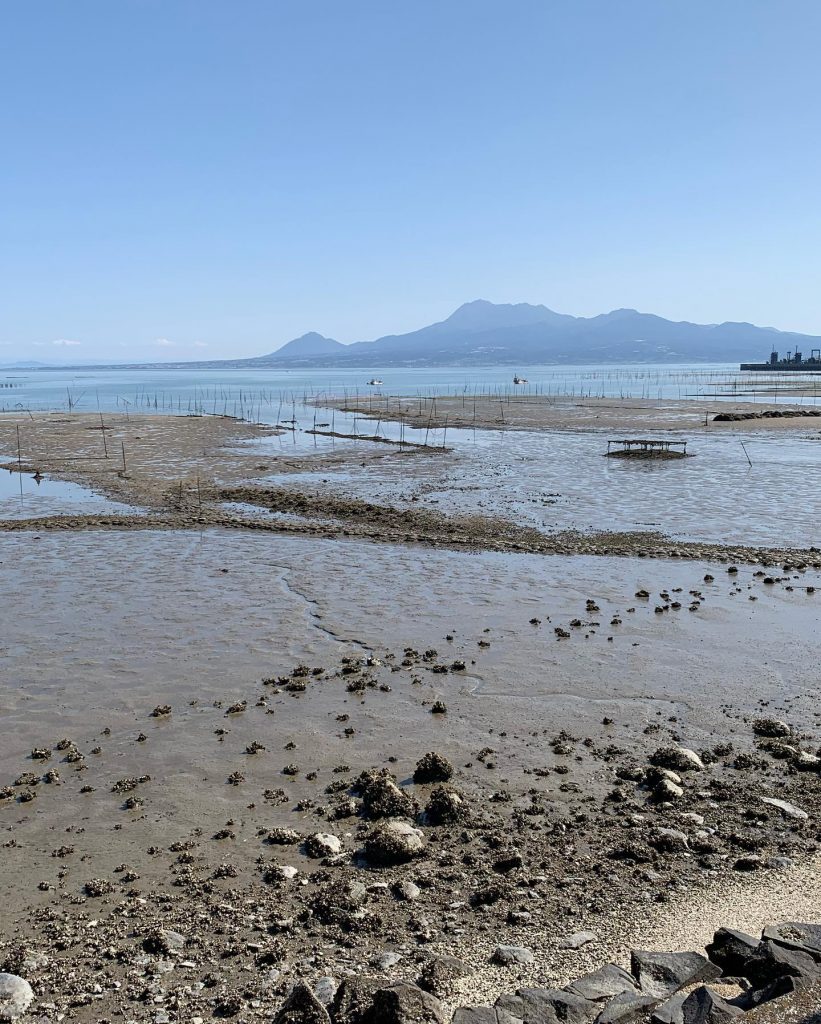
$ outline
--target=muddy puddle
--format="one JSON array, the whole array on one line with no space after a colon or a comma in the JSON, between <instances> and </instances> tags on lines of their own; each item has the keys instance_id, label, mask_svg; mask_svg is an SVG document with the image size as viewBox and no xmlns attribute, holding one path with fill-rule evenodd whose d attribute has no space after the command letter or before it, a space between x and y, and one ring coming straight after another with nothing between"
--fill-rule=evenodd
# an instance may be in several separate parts
<instances>
[{"instance_id":1,"label":"muddy puddle","mask_svg":"<svg viewBox=\"0 0 821 1024\"><path fill-rule=\"evenodd\" d=\"M76 483L57 480L42 475L39 479L29 472L22 473L0 469L0 519L24 519L55 515L110 513L123 514L136 511L130 506L107 499L90 489Z\"/></svg>"},{"instance_id":2,"label":"muddy puddle","mask_svg":"<svg viewBox=\"0 0 821 1024\"><path fill-rule=\"evenodd\" d=\"M821 542L817 480L821 474L821 438L791 435L746 437L732 436L699 437L689 444L694 458L671 461L641 461L606 459L606 434L559 432L548 433L485 431L449 431L449 454L416 458L412 464L398 458L366 461L354 471L324 467L322 472L274 475L270 480L280 486L311 486L401 507L409 503L450 513L477 513L503 517L544 530L658 530L681 540L808 547Z\"/></svg>"}]
</instances>

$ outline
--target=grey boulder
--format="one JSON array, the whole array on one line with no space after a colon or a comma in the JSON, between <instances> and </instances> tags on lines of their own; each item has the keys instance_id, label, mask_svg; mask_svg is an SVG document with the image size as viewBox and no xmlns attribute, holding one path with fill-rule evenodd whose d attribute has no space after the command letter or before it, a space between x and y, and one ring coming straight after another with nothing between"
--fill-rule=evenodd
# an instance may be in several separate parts
<instances>
[{"instance_id":1,"label":"grey boulder","mask_svg":"<svg viewBox=\"0 0 821 1024\"><path fill-rule=\"evenodd\" d=\"M521 1019L512 1016L503 1010L492 1007L474 1006L476 1007L463 1007L456 1010L452 1019L452 1024L521 1024Z\"/></svg>"},{"instance_id":2,"label":"grey boulder","mask_svg":"<svg viewBox=\"0 0 821 1024\"><path fill-rule=\"evenodd\" d=\"M377 826L366 838L364 849L367 859L375 864L387 866L403 863L421 855L424 851L425 841L423 832L403 820L391 820Z\"/></svg>"},{"instance_id":3,"label":"grey boulder","mask_svg":"<svg viewBox=\"0 0 821 1024\"><path fill-rule=\"evenodd\" d=\"M32 988L26 980L14 974L0 973L0 1021L13 1021L24 1015L34 999L34 994Z\"/></svg>"},{"instance_id":4,"label":"grey boulder","mask_svg":"<svg viewBox=\"0 0 821 1024\"><path fill-rule=\"evenodd\" d=\"M443 1005L434 996L411 984L400 983L384 988L377 989L374 994L371 1015L367 1020L377 1024L446 1024L446 1017Z\"/></svg>"},{"instance_id":5,"label":"grey boulder","mask_svg":"<svg viewBox=\"0 0 821 1024\"><path fill-rule=\"evenodd\" d=\"M492 1007L461 1007L456 1010L452 1019L452 1024L498 1024L498 1019L496 1010Z\"/></svg>"},{"instance_id":6,"label":"grey boulder","mask_svg":"<svg viewBox=\"0 0 821 1024\"><path fill-rule=\"evenodd\" d=\"M632 992L623 992L615 997L609 1002L596 1019L596 1024L630 1024L630 1022L646 1020L646 1013L655 1005L656 1001L654 997Z\"/></svg>"},{"instance_id":7,"label":"grey boulder","mask_svg":"<svg viewBox=\"0 0 821 1024\"><path fill-rule=\"evenodd\" d=\"M720 969L704 956L694 952L664 952L632 951L631 956L631 971L643 993L659 1000L665 999L685 985L717 978L721 973Z\"/></svg>"},{"instance_id":8,"label":"grey boulder","mask_svg":"<svg viewBox=\"0 0 821 1024\"><path fill-rule=\"evenodd\" d=\"M494 951L492 958L493 962L500 965L507 966L518 964L522 965L532 963L534 959L533 951L525 947L509 945L498 945Z\"/></svg>"},{"instance_id":9,"label":"grey boulder","mask_svg":"<svg viewBox=\"0 0 821 1024\"><path fill-rule=\"evenodd\" d=\"M782 924L766 926L762 934L762 938L773 942L779 945L806 953L817 960L821 960L821 924L814 924L794 922L787 922Z\"/></svg>"},{"instance_id":10,"label":"grey boulder","mask_svg":"<svg viewBox=\"0 0 821 1024\"><path fill-rule=\"evenodd\" d=\"M587 999L597 1001L609 999L624 993L636 994L637 990L635 982L632 976L621 968L613 964L608 964L598 970L587 974L575 980L566 986L566 990Z\"/></svg>"},{"instance_id":11,"label":"grey boulder","mask_svg":"<svg viewBox=\"0 0 821 1024\"><path fill-rule=\"evenodd\" d=\"M585 945L597 940L598 936L594 933L587 931L580 931L558 941L558 949L578 949Z\"/></svg>"},{"instance_id":12,"label":"grey boulder","mask_svg":"<svg viewBox=\"0 0 821 1024\"><path fill-rule=\"evenodd\" d=\"M732 1005L704 985L689 994L682 1004L682 1018L683 1024L725 1024L744 1013L740 1008Z\"/></svg>"},{"instance_id":13,"label":"grey boulder","mask_svg":"<svg viewBox=\"0 0 821 1024\"><path fill-rule=\"evenodd\" d=\"M331 1019L326 1009L316 996L308 985L300 981L294 987L274 1018L274 1024L330 1024Z\"/></svg>"},{"instance_id":14,"label":"grey boulder","mask_svg":"<svg viewBox=\"0 0 821 1024\"><path fill-rule=\"evenodd\" d=\"M571 992L552 989L528 988L520 988L515 995L501 997L494 1003L497 1010L504 1011L514 1018L522 1020L524 1024L592 1024L598 1015L601 1008L600 1004L586 999Z\"/></svg>"}]
</instances>

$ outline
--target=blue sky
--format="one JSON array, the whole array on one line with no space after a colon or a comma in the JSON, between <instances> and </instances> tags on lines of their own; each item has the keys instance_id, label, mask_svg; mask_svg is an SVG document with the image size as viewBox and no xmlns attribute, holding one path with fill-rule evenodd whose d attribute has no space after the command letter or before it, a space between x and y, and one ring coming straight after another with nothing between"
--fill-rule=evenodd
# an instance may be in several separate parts
<instances>
[{"instance_id":1,"label":"blue sky","mask_svg":"<svg viewBox=\"0 0 821 1024\"><path fill-rule=\"evenodd\" d=\"M26 357L52 361L212 358L261 354L310 329L350 342L408 330L445 317L465 299L542 302L562 312L589 315L624 305L702 323L738 319L821 335L821 134L819 130L821 6L816 0L424 0L401 4L377 0L192 0L18 0L2 5L0 31L0 362Z\"/></svg>"}]
</instances>

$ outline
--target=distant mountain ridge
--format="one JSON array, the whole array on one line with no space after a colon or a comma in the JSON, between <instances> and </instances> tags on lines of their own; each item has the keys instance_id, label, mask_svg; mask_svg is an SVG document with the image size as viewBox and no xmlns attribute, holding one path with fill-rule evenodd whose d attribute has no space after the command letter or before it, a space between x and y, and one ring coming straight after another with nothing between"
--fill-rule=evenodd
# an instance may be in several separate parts
<instances>
[{"instance_id":1,"label":"distant mountain ridge","mask_svg":"<svg viewBox=\"0 0 821 1024\"><path fill-rule=\"evenodd\" d=\"M783 351L821 349L821 338L735 322L710 325L671 321L632 309L619 309L589 318L558 313L541 304L494 304L484 299L463 304L447 319L412 332L346 345L312 332L267 355L231 363L239 366L308 367L457 365L628 362L725 362L766 359L773 348Z\"/></svg>"},{"instance_id":2,"label":"distant mountain ridge","mask_svg":"<svg viewBox=\"0 0 821 1024\"><path fill-rule=\"evenodd\" d=\"M706 325L673 321L632 309L618 309L588 318L555 312L544 305L494 303L477 299L459 306L447 319L405 334L387 335L376 340L344 344L312 331L265 355L241 359L120 364L123 369L213 368L323 368L461 365L508 365L519 368L540 364L675 363L766 361L774 348L781 353L821 349L821 338L738 322ZM7 364L6 369L39 364ZM115 364L96 364L97 368L113 368ZM83 370L95 367L82 363Z\"/></svg>"}]
</instances>

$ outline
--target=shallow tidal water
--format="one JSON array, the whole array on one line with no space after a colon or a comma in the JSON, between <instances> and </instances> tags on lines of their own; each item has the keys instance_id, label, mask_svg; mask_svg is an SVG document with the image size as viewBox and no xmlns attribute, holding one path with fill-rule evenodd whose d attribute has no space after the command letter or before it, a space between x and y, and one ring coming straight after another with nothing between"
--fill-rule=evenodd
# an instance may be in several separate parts
<instances>
[{"instance_id":1,"label":"shallow tidal water","mask_svg":"<svg viewBox=\"0 0 821 1024\"><path fill-rule=\"evenodd\" d=\"M775 436L725 434L693 438L687 446L693 457L675 460L642 461L605 458L607 433L490 431L452 431L452 454L366 460L354 470L324 468L319 472L273 475L271 481L279 485L329 488L338 493L401 506L409 502L453 514L478 513L502 517L543 530L657 530L678 539L749 545L810 547L821 543L821 489L821 434L782 434ZM254 442L261 451L275 451L275 438Z\"/></svg>"},{"instance_id":2,"label":"shallow tidal water","mask_svg":"<svg viewBox=\"0 0 821 1024\"><path fill-rule=\"evenodd\" d=\"M297 663L324 664L344 656L436 647L442 660L465 659L466 672L426 676L417 693L368 697L366 717L381 706L362 742L374 752L400 740L403 716L431 742L440 726L418 706L423 699L446 698L449 728L465 735L466 751L483 730L544 715L558 727L610 714L631 731L660 713L679 715L686 738L697 745L715 725L723 704L814 699L811 645L821 598L805 592L811 573L794 581L794 591L763 585L747 565L732 579L722 566L631 559L456 553L390 545L207 531L203 533L89 531L70 535L26 534L0 536L0 602L14 614L4 615L0 635L0 708L10 737L2 756L13 758L59 729L75 727L100 714L141 723L154 705L167 699L183 714L200 715L212 699L240 700L266 676L287 672ZM681 586L682 609L657 615L658 591ZM557 642L553 630L578 618L595 627L571 628L571 639ZM309 705L320 727L332 710L319 694ZM691 588L704 592L704 603L695 614L687 610ZM640 587L651 593L649 602L634 598ZM585 610L588 597L600 606L594 615ZM306 701L299 708L301 727L309 709ZM196 712L184 709L191 699L200 704ZM702 582L708 570L716 582Z\"/></svg>"},{"instance_id":3,"label":"shallow tidal water","mask_svg":"<svg viewBox=\"0 0 821 1024\"><path fill-rule=\"evenodd\" d=\"M133 507L107 499L93 490L72 482L58 480L43 476L38 480L29 472L19 472L0 469L0 519L24 519L55 515L88 514L103 514L107 513L126 514L136 512Z\"/></svg>"}]
</instances>

